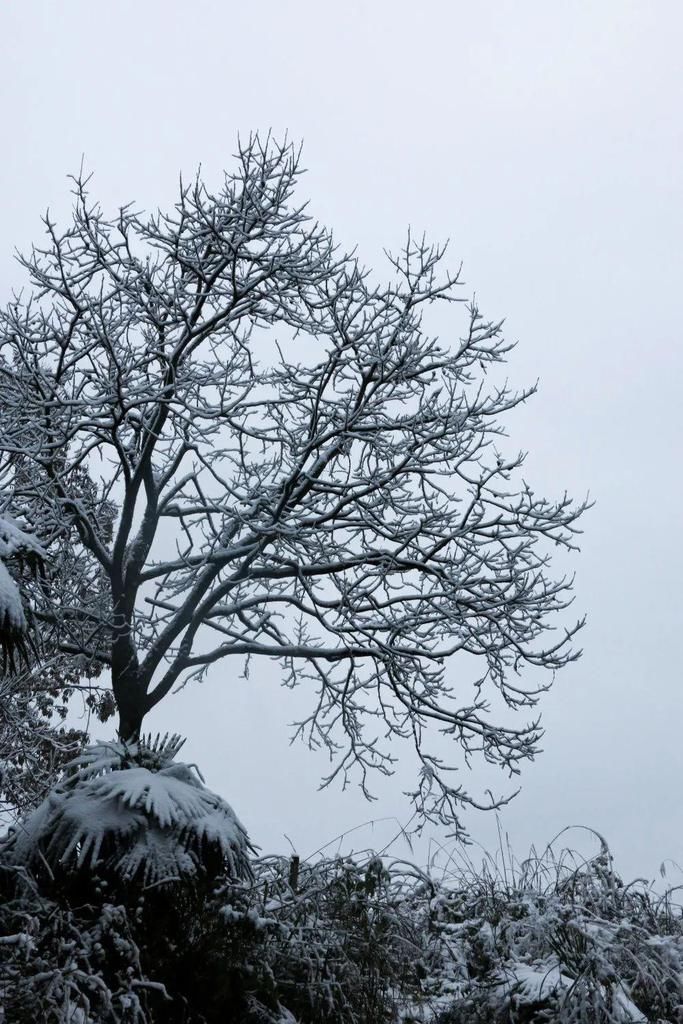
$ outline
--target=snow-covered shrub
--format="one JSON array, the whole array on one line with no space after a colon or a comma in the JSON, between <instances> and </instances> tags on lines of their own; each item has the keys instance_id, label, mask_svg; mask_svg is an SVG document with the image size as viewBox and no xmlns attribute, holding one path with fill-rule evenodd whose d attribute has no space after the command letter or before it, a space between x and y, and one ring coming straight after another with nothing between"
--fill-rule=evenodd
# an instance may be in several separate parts
<instances>
[{"instance_id":1,"label":"snow-covered shrub","mask_svg":"<svg viewBox=\"0 0 683 1024\"><path fill-rule=\"evenodd\" d=\"M0 675L0 831L37 806L45 797L67 763L74 758L86 741L85 732L64 725L67 710L66 700L59 681L55 682L46 670L22 668L18 673Z\"/></svg>"},{"instance_id":2,"label":"snow-covered shrub","mask_svg":"<svg viewBox=\"0 0 683 1024\"><path fill-rule=\"evenodd\" d=\"M397 1019L402 990L417 986L416 962L421 956L420 937L414 932L414 922L404 909L406 881L403 872L390 873L380 857L370 854L364 856L326 859L296 865L294 872L288 858L272 857L256 861L249 914L262 933L262 954L270 967L277 996L301 1024L377 1024ZM223 911L231 918L235 910L227 905Z\"/></svg>"},{"instance_id":3,"label":"snow-covered shrub","mask_svg":"<svg viewBox=\"0 0 683 1024\"><path fill-rule=\"evenodd\" d=\"M456 1024L663 1024L683 1021L683 918L669 897L660 897L644 884L624 885L616 873L605 844L588 861L551 851L499 870L492 861L441 877L405 863L370 856L301 863L293 886L290 862L282 857L255 861L255 882L243 888L243 905L223 907L228 925L249 921L260 936L259 955L271 970L275 996L303 1024L368 1024L374 1022Z\"/></svg>"},{"instance_id":4,"label":"snow-covered shrub","mask_svg":"<svg viewBox=\"0 0 683 1024\"><path fill-rule=\"evenodd\" d=\"M84 903L62 888L56 899L45 896L29 871L6 867L0 869L0 1021L15 1024L143 1024L296 1024L296 1020L278 1001L270 965L262 955L264 930L249 908L249 885L235 881L222 883L219 899L197 899L197 887L187 879L164 886L123 892L124 902L112 902L110 888L103 880L92 882L90 900ZM244 911L228 918L222 911L226 898Z\"/></svg>"},{"instance_id":5,"label":"snow-covered shrub","mask_svg":"<svg viewBox=\"0 0 683 1024\"><path fill-rule=\"evenodd\" d=\"M0 951L16 945L12 937L21 934L17 949L30 952L20 970L15 956L8 965L8 998L13 1006L22 1004L24 989L35 989L35 1000L25 1004L37 1010L43 999L53 1015L36 1019L84 1024L102 1021L126 1024L222 1021L277 1020L277 1002L273 1003L274 1016L264 1017L267 1008L254 1003L252 978L245 977L244 950L230 952L231 938L211 900L214 888L251 880L250 846L244 829L227 803L208 790L191 766L174 761L182 742L175 737L129 746L114 743L89 746L69 764L63 778L36 809L16 825L0 844L0 900L15 911L1 914Z\"/></svg>"},{"instance_id":6,"label":"snow-covered shrub","mask_svg":"<svg viewBox=\"0 0 683 1024\"><path fill-rule=\"evenodd\" d=\"M615 872L606 843L601 839L600 853L587 861L578 861L566 851L556 859L549 849L542 858L534 856L517 867L511 862L503 872L484 867L438 883L427 910L424 903L415 910L423 920L422 935L429 936L424 957L429 965L424 990L426 1004L433 1007L441 1024L477 1024L481 1022L539 1024L624 1024L628 1022L671 1022L683 1020L683 919L667 898L659 897L639 881L627 887Z\"/></svg>"},{"instance_id":7,"label":"snow-covered shrub","mask_svg":"<svg viewBox=\"0 0 683 1024\"><path fill-rule=\"evenodd\" d=\"M40 873L42 864L58 877L84 877L90 873L148 886L224 873L235 878L250 877L249 845L246 833L229 804L207 789L192 766L173 761L181 744L176 736L157 744L142 742L132 747L113 742L91 745L67 766L66 774L44 801L13 830L0 848L0 854L9 857L14 865L23 865Z\"/></svg>"},{"instance_id":8,"label":"snow-covered shrub","mask_svg":"<svg viewBox=\"0 0 683 1024\"><path fill-rule=\"evenodd\" d=\"M148 1014L150 999L162 1004L167 1002L163 987L146 977L140 962L140 951L134 939L131 919L126 906L110 904L105 898L99 907L91 905L72 907L48 898L40 892L29 871L3 866L0 870L0 1020L20 1024L34 1024L38 1021L48 1024L147 1024L155 1019Z\"/></svg>"}]
</instances>

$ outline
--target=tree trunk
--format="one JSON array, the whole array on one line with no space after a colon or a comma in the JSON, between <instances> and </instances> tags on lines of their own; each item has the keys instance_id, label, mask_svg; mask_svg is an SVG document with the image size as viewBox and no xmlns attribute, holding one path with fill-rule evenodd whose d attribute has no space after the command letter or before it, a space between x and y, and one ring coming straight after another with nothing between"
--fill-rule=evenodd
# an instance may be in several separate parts
<instances>
[{"instance_id":1,"label":"tree trunk","mask_svg":"<svg viewBox=\"0 0 683 1024\"><path fill-rule=\"evenodd\" d=\"M119 715L118 735L120 743L135 743L139 740L143 719L147 710L144 691L135 676L127 674L127 678L112 679L114 695Z\"/></svg>"},{"instance_id":2,"label":"tree trunk","mask_svg":"<svg viewBox=\"0 0 683 1024\"><path fill-rule=\"evenodd\" d=\"M130 634L130 629L126 626L114 640L112 646L112 660L111 665L112 687L119 715L118 737L121 743L136 743L139 739L143 719L147 709L145 697L147 689L141 684L137 653Z\"/></svg>"},{"instance_id":3,"label":"tree trunk","mask_svg":"<svg viewBox=\"0 0 683 1024\"><path fill-rule=\"evenodd\" d=\"M142 709L131 705L124 707L119 706L119 716L118 737L120 742L128 744L135 743L139 740L144 713Z\"/></svg>"}]
</instances>

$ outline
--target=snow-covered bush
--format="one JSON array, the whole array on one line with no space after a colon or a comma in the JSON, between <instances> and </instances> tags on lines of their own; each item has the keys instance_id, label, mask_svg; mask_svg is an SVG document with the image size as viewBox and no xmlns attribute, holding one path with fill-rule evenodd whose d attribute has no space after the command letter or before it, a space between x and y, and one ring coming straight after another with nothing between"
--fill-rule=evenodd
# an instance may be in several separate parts
<instances>
[{"instance_id":1,"label":"snow-covered bush","mask_svg":"<svg viewBox=\"0 0 683 1024\"><path fill-rule=\"evenodd\" d=\"M68 697L64 693L61 679L55 679L49 671L39 667L33 670L23 667L19 673L0 675L0 830L38 805L51 789L66 763L74 758L86 741L85 733L65 724Z\"/></svg>"},{"instance_id":2,"label":"snow-covered bush","mask_svg":"<svg viewBox=\"0 0 683 1024\"><path fill-rule=\"evenodd\" d=\"M42 803L15 826L0 843L0 977L5 983L6 1007L27 1006L28 1018L75 1024L203 1021L201 987L221 990L245 1022L249 986L242 981L242 953L229 959L223 954L230 937L218 935L211 900L214 886L252 879L247 834L228 804L205 787L195 768L174 760L182 743L176 736L132 745L98 743L83 750ZM43 1004L50 1014L40 1017Z\"/></svg>"},{"instance_id":3,"label":"snow-covered bush","mask_svg":"<svg viewBox=\"0 0 683 1024\"><path fill-rule=\"evenodd\" d=\"M161 1003L166 1001L163 987L145 977L140 961L140 951L133 937L131 916L125 906L112 904L105 899L99 907L66 905L43 895L28 871L5 866L0 869L0 1020L20 1024L33 1024L38 1021L48 1024L146 1024L154 1019L147 1014L149 996Z\"/></svg>"},{"instance_id":4,"label":"snow-covered bush","mask_svg":"<svg viewBox=\"0 0 683 1024\"><path fill-rule=\"evenodd\" d=\"M390 874L380 858L371 854L356 859L348 857L302 863L292 872L292 862L285 858L266 858L257 862L253 899L249 912L263 934L263 955L271 969L278 997L302 1024L326 1023L333 1024L378 1024L396 1019L402 990L411 990L419 980L414 967L421 954L420 939L410 915L404 912L404 877L397 872ZM223 911L231 918L234 910L227 905Z\"/></svg>"},{"instance_id":5,"label":"snow-covered bush","mask_svg":"<svg viewBox=\"0 0 683 1024\"><path fill-rule=\"evenodd\" d=\"M550 848L541 858L534 855L518 866L511 860L503 870L491 869L492 862L435 885L430 901L417 901L416 914L422 918L427 972L422 994L434 1010L439 1024L476 1024L483 1022L538 1024L624 1024L628 1022L673 1022L683 1019L683 918L668 896L658 896L640 880L625 886L615 871L607 844L602 840L599 854L583 862L566 850L556 858Z\"/></svg>"},{"instance_id":6,"label":"snow-covered bush","mask_svg":"<svg viewBox=\"0 0 683 1024\"><path fill-rule=\"evenodd\" d=\"M247 913L262 933L261 954L271 967L276 994L302 1024L366 1024L377 1021L464 1024L622 1024L680 1022L683 1018L683 917L669 896L658 895L641 882L625 886L614 870L608 847L603 842L598 855L585 861L566 852L555 856L551 849L520 864L469 866L440 878L408 864L374 857L334 859L300 865L296 887L290 884L289 862L282 857L257 860Z\"/></svg>"},{"instance_id":7,"label":"snow-covered bush","mask_svg":"<svg viewBox=\"0 0 683 1024\"><path fill-rule=\"evenodd\" d=\"M40 873L42 865L53 875L83 877L86 873L148 885L195 878L206 873L240 878L250 876L249 844L245 830L229 805L206 788L194 767L173 761L181 743L176 736L154 744L142 742L131 747L114 742L91 745L67 766L66 774L40 805L12 830L0 848L0 855Z\"/></svg>"}]
</instances>

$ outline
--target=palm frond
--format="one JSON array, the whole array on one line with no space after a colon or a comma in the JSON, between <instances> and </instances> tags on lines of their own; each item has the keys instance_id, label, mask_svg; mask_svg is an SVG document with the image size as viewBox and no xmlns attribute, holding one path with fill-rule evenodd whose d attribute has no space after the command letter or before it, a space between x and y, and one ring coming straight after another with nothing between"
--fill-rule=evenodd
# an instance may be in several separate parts
<instances>
[{"instance_id":1,"label":"palm frond","mask_svg":"<svg viewBox=\"0 0 683 1024\"><path fill-rule=\"evenodd\" d=\"M177 736L154 745L141 742L133 747L118 743L102 743L89 746L67 767L67 774L36 810L25 819L7 841L14 862L33 866L42 859L54 870L105 869L125 881L139 880L146 885L202 875L209 861L234 878L251 878L248 834L229 805L206 787L191 766L172 761L180 746Z\"/></svg>"}]
</instances>

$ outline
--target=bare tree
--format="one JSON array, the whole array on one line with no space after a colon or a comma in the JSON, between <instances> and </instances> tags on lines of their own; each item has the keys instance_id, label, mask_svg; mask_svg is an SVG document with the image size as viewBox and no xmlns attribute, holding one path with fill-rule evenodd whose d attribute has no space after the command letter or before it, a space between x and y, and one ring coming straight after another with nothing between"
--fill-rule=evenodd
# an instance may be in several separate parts
<instances>
[{"instance_id":1,"label":"bare tree","mask_svg":"<svg viewBox=\"0 0 683 1024\"><path fill-rule=\"evenodd\" d=\"M463 749L514 771L538 749L539 724L494 724L483 688L496 688L509 708L534 706L550 675L576 656L562 614L554 633L547 630L570 602L571 580L549 576L548 545L571 547L582 505L538 497L519 477L523 455L503 455L501 417L532 393L513 391L491 371L510 351L498 323L488 322L460 294L459 275L442 272L444 250L410 237L401 255L390 259L391 284L375 286L353 255L343 254L293 195L300 173L299 152L255 137L239 149L235 169L213 193L198 179L181 187L174 210L146 217L127 205L111 220L88 198L87 180L75 179L73 223L62 232L45 216L46 244L23 259L33 290L12 300L1 320L0 406L10 414L1 449L36 465L24 495L57 523L69 525L98 565L110 594L110 613L87 601L37 606L37 614L59 626L60 647L108 667L124 741L137 737L145 714L175 687L222 659L279 658L286 685L309 684L313 697L310 714L296 729L310 744L327 746L334 763L328 780L357 768L365 791L368 769L391 770L390 737L411 737L422 765L414 800L426 816L453 821L459 804L476 802L462 787L447 782L449 766L429 751L425 727L438 728ZM423 310L439 299L466 313L460 335L442 344L422 327ZM474 691L464 705L447 673L455 654ZM100 482L97 500L82 501L78 480L84 470ZM112 501L119 509L111 540L107 533Z\"/></svg>"}]
</instances>

